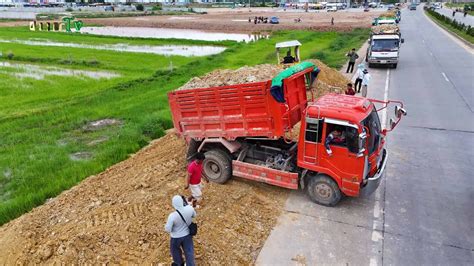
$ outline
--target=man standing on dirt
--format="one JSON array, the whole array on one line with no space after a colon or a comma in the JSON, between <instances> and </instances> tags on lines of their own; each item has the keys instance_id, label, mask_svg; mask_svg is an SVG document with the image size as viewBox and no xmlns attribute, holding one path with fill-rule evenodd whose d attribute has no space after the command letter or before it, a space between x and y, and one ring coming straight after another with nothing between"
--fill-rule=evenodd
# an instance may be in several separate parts
<instances>
[{"instance_id":1,"label":"man standing on dirt","mask_svg":"<svg viewBox=\"0 0 474 266\"><path fill-rule=\"evenodd\" d=\"M195 156L195 160L191 162L188 166L188 177L187 177L185 189L190 189L193 200L192 201L194 205L195 201L200 202L202 199L202 187L201 182L202 174L203 162L205 158L204 153L198 152ZM205 176L204 178L208 183L209 181Z\"/></svg>"},{"instance_id":2,"label":"man standing on dirt","mask_svg":"<svg viewBox=\"0 0 474 266\"><path fill-rule=\"evenodd\" d=\"M349 61L348 66L346 72L347 73L349 73L349 69L352 74L353 70L356 61L359 57L355 51L355 48L353 48L352 51L347 54L347 57L349 57Z\"/></svg>"},{"instance_id":3,"label":"man standing on dirt","mask_svg":"<svg viewBox=\"0 0 474 266\"><path fill-rule=\"evenodd\" d=\"M191 266L195 266L195 261L193 241L192 235L190 233L189 228L189 224L191 224L192 220L196 215L194 208L186 203L182 196L176 194L172 199L172 204L176 211L169 214L165 228L166 232L170 233L171 238L170 241L170 250L173 261L173 265L184 265L182 254L184 252L186 265Z\"/></svg>"}]
</instances>

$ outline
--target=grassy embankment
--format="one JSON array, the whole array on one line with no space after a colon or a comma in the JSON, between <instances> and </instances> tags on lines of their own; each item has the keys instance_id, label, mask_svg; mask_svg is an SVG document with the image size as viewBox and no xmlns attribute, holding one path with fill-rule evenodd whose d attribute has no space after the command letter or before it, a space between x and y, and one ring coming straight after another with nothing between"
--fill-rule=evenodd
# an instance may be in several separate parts
<instances>
[{"instance_id":1,"label":"grassy embankment","mask_svg":"<svg viewBox=\"0 0 474 266\"><path fill-rule=\"evenodd\" d=\"M122 160L145 145L152 139L163 135L165 129L172 127L166 93L180 86L190 79L218 68L238 68L242 66L275 62L274 44L280 41L296 39L303 43L301 54L302 58L318 58L333 67L341 67L345 61L345 54L351 47L360 47L367 37L368 30L358 30L346 33L293 31L275 33L270 39L248 44L229 42L212 43L200 41L139 39L90 36L61 33L33 32L20 28L0 28L0 39L23 39L40 38L52 41L103 44L119 43L157 45L162 44L213 44L224 45L229 48L219 55L204 57L163 56L148 54L106 51L76 48L33 46L20 44L0 43L0 50L3 56L0 60L11 63L36 64L42 67L54 66L61 68L112 72L122 75L116 78L96 80L84 77L45 76L44 79L18 78L14 76L17 70L0 67L0 224L7 222L76 184L87 176L100 172L109 166ZM83 130L88 122L111 117L120 120L121 124L94 131ZM88 152L93 158L82 160L71 160L70 155L77 152ZM14 54L10 60L5 57L9 54ZM173 67L170 71L170 61Z\"/></svg>"},{"instance_id":2,"label":"grassy embankment","mask_svg":"<svg viewBox=\"0 0 474 266\"><path fill-rule=\"evenodd\" d=\"M461 29L456 28L450 23L438 17L441 16L434 13L436 11L425 10L426 15L432 19L433 21L447 30L452 32L459 36L461 38L467 41L472 44L474 44L474 36L473 36L469 34L464 30L459 30Z\"/></svg>"}]
</instances>

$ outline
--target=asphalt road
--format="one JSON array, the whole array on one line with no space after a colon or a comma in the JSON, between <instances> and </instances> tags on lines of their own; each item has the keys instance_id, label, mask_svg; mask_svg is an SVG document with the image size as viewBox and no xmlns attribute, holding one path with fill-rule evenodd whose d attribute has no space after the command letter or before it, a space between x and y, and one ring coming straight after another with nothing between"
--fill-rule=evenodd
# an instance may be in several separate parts
<instances>
[{"instance_id":1,"label":"asphalt road","mask_svg":"<svg viewBox=\"0 0 474 266\"><path fill-rule=\"evenodd\" d=\"M468 14L467 13L466 17L463 16L463 12L456 12L454 19L455 19L460 22L465 24L468 25L474 26L474 17ZM451 18L453 18L452 14L453 10L451 9L446 8L442 8L440 9L436 9L436 12L442 14Z\"/></svg>"},{"instance_id":2,"label":"asphalt road","mask_svg":"<svg viewBox=\"0 0 474 266\"><path fill-rule=\"evenodd\" d=\"M376 68L370 69L373 79L369 87L369 97L403 100L408 114L388 138L389 161L383 182L375 193L366 199L344 199L336 208L327 208L311 203L301 191L292 193L276 226L267 240L257 260L258 265L445 265L474 265L474 259L474 89L474 56L471 50L467 50L431 22L420 7L417 11L402 10L401 28L405 41L401 50L401 57L397 69ZM385 122L392 114L379 114Z\"/></svg>"}]
</instances>

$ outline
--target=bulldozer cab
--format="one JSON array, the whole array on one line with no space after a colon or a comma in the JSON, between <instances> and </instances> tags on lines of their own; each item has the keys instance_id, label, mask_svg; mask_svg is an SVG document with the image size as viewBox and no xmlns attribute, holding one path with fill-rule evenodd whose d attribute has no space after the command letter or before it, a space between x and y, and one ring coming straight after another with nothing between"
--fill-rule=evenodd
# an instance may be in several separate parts
<instances>
[{"instance_id":1,"label":"bulldozer cab","mask_svg":"<svg viewBox=\"0 0 474 266\"><path fill-rule=\"evenodd\" d=\"M300 62L299 48L301 45L300 41L295 40L291 40L293 41L289 41L278 43L275 46L277 59L277 63L284 66L285 68L291 66Z\"/></svg>"}]
</instances>

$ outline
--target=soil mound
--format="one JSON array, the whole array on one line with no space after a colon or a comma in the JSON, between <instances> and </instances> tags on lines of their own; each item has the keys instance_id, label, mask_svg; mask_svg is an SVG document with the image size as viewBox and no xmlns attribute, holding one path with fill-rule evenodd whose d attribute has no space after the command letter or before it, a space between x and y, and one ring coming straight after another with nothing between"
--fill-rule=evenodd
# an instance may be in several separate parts
<instances>
[{"instance_id":1,"label":"soil mound","mask_svg":"<svg viewBox=\"0 0 474 266\"><path fill-rule=\"evenodd\" d=\"M265 81L270 80L284 70L281 66L269 64L262 64L250 67L246 66L235 70L223 69L225 70L216 70L200 77L193 78L177 90L182 90L198 88L215 87ZM342 93L349 80L336 70L329 67L317 59L313 59L311 60L307 60L313 63L321 70L318 76L318 80L317 87L312 89L315 97L319 97L327 93L332 92Z\"/></svg>"},{"instance_id":2,"label":"soil mound","mask_svg":"<svg viewBox=\"0 0 474 266\"><path fill-rule=\"evenodd\" d=\"M126 160L113 166L99 174L88 178L76 186L28 213L0 227L0 261L4 264L138 264L172 263L169 253L169 235L163 230L168 214L172 212L171 199L175 194L189 195L184 189L184 179L186 175L185 142L170 132ZM194 238L197 264L228 265L252 264L279 216L288 194L288 190L260 183L234 178L224 185L206 184L204 191L204 205L197 210L198 235ZM278 74L282 69L273 65L260 65L236 70L218 70L199 78L195 78L179 89L228 85L269 80ZM343 75L317 60L310 60L321 69L317 86L307 93L319 96L329 92L341 92L348 81Z\"/></svg>"},{"instance_id":3,"label":"soil mound","mask_svg":"<svg viewBox=\"0 0 474 266\"><path fill-rule=\"evenodd\" d=\"M163 230L168 214L173 211L171 205L172 196L178 194L189 195L183 188L186 174L185 143L172 132L162 138L157 140L127 160L111 167L99 175L89 177L78 185L39 207L0 228L0 261L5 265L20 264L53 264L57 263L74 264L154 264L161 263L169 265L171 261L169 253L169 235ZM203 206L197 210L198 215L199 233L194 239L198 265L210 264L221 265L250 264L255 260L258 253L274 225L286 198L288 191L277 187L238 179L234 179L224 185L205 184L204 193L205 201Z\"/></svg>"}]
</instances>

